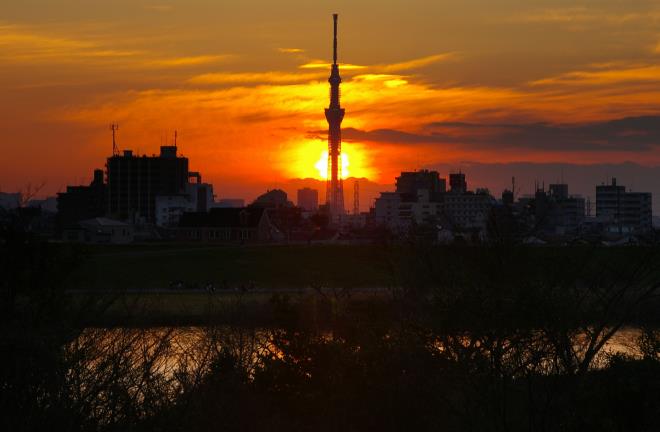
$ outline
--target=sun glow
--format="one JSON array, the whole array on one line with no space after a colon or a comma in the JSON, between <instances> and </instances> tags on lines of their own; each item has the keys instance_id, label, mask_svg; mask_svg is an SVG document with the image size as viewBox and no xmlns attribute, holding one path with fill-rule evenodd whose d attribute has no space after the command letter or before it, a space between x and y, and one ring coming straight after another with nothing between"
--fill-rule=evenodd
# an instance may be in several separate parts
<instances>
[{"instance_id":1,"label":"sun glow","mask_svg":"<svg viewBox=\"0 0 660 432\"><path fill-rule=\"evenodd\" d=\"M320 159L316 162L315 167L318 171L319 175L322 179L328 179L328 151L323 151L320 157ZM345 152L341 154L341 175L342 179L348 178L350 173L349 170L349 155Z\"/></svg>"},{"instance_id":2,"label":"sun glow","mask_svg":"<svg viewBox=\"0 0 660 432\"><path fill-rule=\"evenodd\" d=\"M286 145L287 149L278 163L283 174L289 178L314 178L322 180L326 180L328 176L327 161L328 156L327 141L320 139L307 139L300 141L292 141ZM342 178L346 179L350 177L363 178L368 178L372 180L377 180L377 173L371 165L373 158L372 151L363 144L350 142L343 142L342 147Z\"/></svg>"}]
</instances>

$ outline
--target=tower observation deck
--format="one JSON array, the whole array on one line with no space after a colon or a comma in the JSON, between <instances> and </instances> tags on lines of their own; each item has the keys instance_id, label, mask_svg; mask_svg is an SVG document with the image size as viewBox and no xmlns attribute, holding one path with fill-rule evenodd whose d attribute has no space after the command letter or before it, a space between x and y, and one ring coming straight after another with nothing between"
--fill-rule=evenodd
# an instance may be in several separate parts
<instances>
[{"instance_id":1,"label":"tower observation deck","mask_svg":"<svg viewBox=\"0 0 660 432\"><path fill-rule=\"evenodd\" d=\"M328 80L330 84L330 105L325 111L326 118L329 125L328 138L328 176L326 190L326 203L330 211L333 216L345 214L342 172L341 147L341 123L343 119L345 111L340 105L340 87L341 79L337 62L337 24L338 14L333 14L334 29L333 46L333 62L331 68L331 73Z\"/></svg>"}]
</instances>

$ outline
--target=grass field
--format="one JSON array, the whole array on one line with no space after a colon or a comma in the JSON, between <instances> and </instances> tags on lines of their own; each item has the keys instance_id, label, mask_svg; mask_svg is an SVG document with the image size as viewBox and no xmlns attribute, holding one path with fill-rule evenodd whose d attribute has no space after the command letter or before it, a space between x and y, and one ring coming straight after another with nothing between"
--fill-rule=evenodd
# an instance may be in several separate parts
<instances>
[{"instance_id":1,"label":"grass field","mask_svg":"<svg viewBox=\"0 0 660 432\"><path fill-rule=\"evenodd\" d=\"M419 287L432 286L438 282L476 284L495 289L499 286L515 287L540 281L568 287L584 278L593 279L605 288L612 282L642 279L641 285L657 280L659 250L651 248L512 248L434 247L417 251L404 246L350 245L312 245L224 246L178 244L87 246L80 251L83 258L70 276L66 285L74 301L99 301L101 316L89 321L101 325L132 324L147 325L204 323L207 319L230 319L239 299L244 313L257 323L268 313L269 305L275 294L284 294L303 303L318 288L344 288L352 290L351 301L373 305L375 300L383 300L388 294L386 288L407 282ZM207 292L204 288L210 282L217 288L214 293ZM644 312L644 316L654 314L654 306ZM638 274L640 264L644 273L648 270L654 274ZM172 283L178 281L182 284L172 290Z\"/></svg>"},{"instance_id":2,"label":"grass field","mask_svg":"<svg viewBox=\"0 0 660 432\"><path fill-rule=\"evenodd\" d=\"M167 244L155 245L107 246L86 248L82 262L69 279L68 287L76 289L107 290L166 289L175 281L181 281L186 288L202 287L208 283L231 288L248 284L257 288L301 288L312 286L351 288L356 287L380 287L389 285L388 257L386 251L376 246L330 246L326 245L266 246L222 246Z\"/></svg>"},{"instance_id":3,"label":"grass field","mask_svg":"<svg viewBox=\"0 0 660 432\"><path fill-rule=\"evenodd\" d=\"M390 296L390 292L386 290L370 291L357 290L350 293L349 297L340 294L335 298L331 289L323 290L323 295L312 289L296 292L285 291L255 292L225 291L212 293L202 292L121 292L88 293L78 292L67 294L80 324L93 327L136 326L175 326L217 324L221 323L249 325L270 325L277 313L273 303L278 298L292 307L289 311L294 316L317 313L321 303L326 303L326 307L338 299L355 310L363 310L365 315L373 314L375 308L386 303Z\"/></svg>"}]
</instances>

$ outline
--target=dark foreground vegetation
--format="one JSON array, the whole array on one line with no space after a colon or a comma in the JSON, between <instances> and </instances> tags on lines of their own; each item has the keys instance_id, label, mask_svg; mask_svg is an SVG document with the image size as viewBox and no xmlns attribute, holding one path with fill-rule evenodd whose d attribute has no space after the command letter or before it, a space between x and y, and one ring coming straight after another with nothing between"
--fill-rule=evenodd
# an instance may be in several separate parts
<instances>
[{"instance_id":1,"label":"dark foreground vegetation","mask_svg":"<svg viewBox=\"0 0 660 432\"><path fill-rule=\"evenodd\" d=\"M230 300L208 306L209 325L192 328L89 328L90 316L101 315L108 307L107 298L90 296L74 303L62 292L72 272L85 262L77 250L39 242L16 227L4 227L1 243L2 301L0 344L0 430L139 431L269 430L352 431L375 430L558 431L660 431L660 333L658 329L658 294L660 287L660 251L653 249L558 249L509 247L505 245L438 248L417 243L378 246L387 256L387 276L393 289L373 301L354 300L350 290L320 290L300 295L273 294L259 309L259 318L239 290ZM608 355L606 349L614 334L626 326L639 328L627 354Z\"/></svg>"}]
</instances>

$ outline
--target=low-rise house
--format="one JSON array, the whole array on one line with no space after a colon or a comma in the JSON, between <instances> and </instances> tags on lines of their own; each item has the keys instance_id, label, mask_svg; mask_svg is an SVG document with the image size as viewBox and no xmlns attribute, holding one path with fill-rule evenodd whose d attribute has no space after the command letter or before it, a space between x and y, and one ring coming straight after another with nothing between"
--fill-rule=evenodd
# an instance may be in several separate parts
<instances>
[{"instance_id":1,"label":"low-rise house","mask_svg":"<svg viewBox=\"0 0 660 432\"><path fill-rule=\"evenodd\" d=\"M196 212L184 213L181 218L177 229L177 239L183 241L222 242L266 242L274 240L281 240L284 236L270 221L267 210L263 208L213 208L208 212Z\"/></svg>"},{"instance_id":2,"label":"low-rise house","mask_svg":"<svg viewBox=\"0 0 660 432\"><path fill-rule=\"evenodd\" d=\"M103 217L99 217L81 221L76 228L65 229L63 233L63 240L77 242L119 244L125 244L133 242L134 238L134 227L127 223L120 221Z\"/></svg>"}]
</instances>

